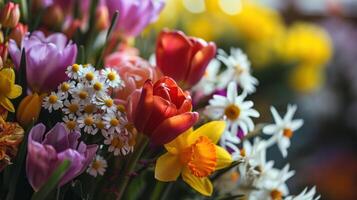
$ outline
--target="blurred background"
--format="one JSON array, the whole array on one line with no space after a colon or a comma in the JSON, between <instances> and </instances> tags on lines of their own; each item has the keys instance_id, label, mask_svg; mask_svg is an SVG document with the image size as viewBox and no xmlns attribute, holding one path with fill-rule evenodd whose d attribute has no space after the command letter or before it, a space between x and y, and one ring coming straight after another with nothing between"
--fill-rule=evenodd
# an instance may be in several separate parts
<instances>
[{"instance_id":1,"label":"blurred background","mask_svg":"<svg viewBox=\"0 0 357 200\"><path fill-rule=\"evenodd\" d=\"M283 159L277 149L272 148L268 158L275 160L276 167L283 167L288 161L297 173L288 183L292 193L298 194L305 186L316 185L318 192L322 195L321 199L332 200L357 200L357 52L357 0L245 0L168 0L166 6L157 23L148 28L145 34L154 38L163 27L181 29L189 35L200 37L206 40L215 41L219 47L227 50L231 47L240 47L247 53L253 67L253 73L260 81L257 93L251 96L262 117L255 123L269 123L273 121L269 109L270 105L276 106L282 114L286 111L287 103L296 103L299 107L297 117L305 120L304 127L294 135L287 159ZM153 52L154 46L146 46L147 52Z\"/></svg>"}]
</instances>

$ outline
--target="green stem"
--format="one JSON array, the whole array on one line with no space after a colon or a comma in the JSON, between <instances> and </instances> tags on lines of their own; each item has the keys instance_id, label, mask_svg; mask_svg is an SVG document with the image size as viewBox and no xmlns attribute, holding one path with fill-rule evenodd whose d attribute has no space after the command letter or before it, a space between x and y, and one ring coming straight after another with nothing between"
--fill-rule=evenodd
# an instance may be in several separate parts
<instances>
[{"instance_id":1,"label":"green stem","mask_svg":"<svg viewBox=\"0 0 357 200\"><path fill-rule=\"evenodd\" d=\"M141 140L136 147L136 149L131 156L124 170L124 175L119 184L119 188L118 195L116 199L118 200L122 199L122 197L129 182L131 177L130 176L133 171L134 171L136 164L138 161L143 152L149 141L145 136Z\"/></svg>"},{"instance_id":2,"label":"green stem","mask_svg":"<svg viewBox=\"0 0 357 200\"><path fill-rule=\"evenodd\" d=\"M162 198L160 198L163 191L167 184L166 182L157 181L153 192L150 198L150 200L159 200Z\"/></svg>"}]
</instances>

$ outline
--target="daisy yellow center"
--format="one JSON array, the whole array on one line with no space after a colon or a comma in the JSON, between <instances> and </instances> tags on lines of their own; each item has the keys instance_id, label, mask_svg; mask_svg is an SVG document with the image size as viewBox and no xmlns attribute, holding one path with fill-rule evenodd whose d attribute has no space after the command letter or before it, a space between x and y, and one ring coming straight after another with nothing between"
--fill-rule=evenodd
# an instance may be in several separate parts
<instances>
[{"instance_id":1,"label":"daisy yellow center","mask_svg":"<svg viewBox=\"0 0 357 200\"><path fill-rule=\"evenodd\" d=\"M109 72L107 76L108 80L113 81L115 80L116 76L114 72L110 72L110 74Z\"/></svg>"},{"instance_id":2,"label":"daisy yellow center","mask_svg":"<svg viewBox=\"0 0 357 200\"><path fill-rule=\"evenodd\" d=\"M70 88L70 85L68 83L65 83L61 84L61 89L63 92L67 92Z\"/></svg>"},{"instance_id":3,"label":"daisy yellow center","mask_svg":"<svg viewBox=\"0 0 357 200\"><path fill-rule=\"evenodd\" d=\"M119 120L115 118L114 118L110 120L110 125L114 127L115 127L119 125Z\"/></svg>"},{"instance_id":4,"label":"daisy yellow center","mask_svg":"<svg viewBox=\"0 0 357 200\"><path fill-rule=\"evenodd\" d=\"M246 157L246 152L244 148L243 147L240 151L241 156Z\"/></svg>"},{"instance_id":5,"label":"daisy yellow center","mask_svg":"<svg viewBox=\"0 0 357 200\"><path fill-rule=\"evenodd\" d=\"M97 170L101 168L101 164L100 161L96 160L92 163L92 168L95 170Z\"/></svg>"},{"instance_id":6,"label":"daisy yellow center","mask_svg":"<svg viewBox=\"0 0 357 200\"><path fill-rule=\"evenodd\" d=\"M91 72L87 73L85 76L86 80L91 81L94 79L94 74Z\"/></svg>"},{"instance_id":7,"label":"daisy yellow center","mask_svg":"<svg viewBox=\"0 0 357 200\"><path fill-rule=\"evenodd\" d=\"M96 127L100 129L104 129L105 127L105 123L104 125L103 121L99 120L101 121L98 121L95 123Z\"/></svg>"},{"instance_id":8,"label":"daisy yellow center","mask_svg":"<svg viewBox=\"0 0 357 200\"><path fill-rule=\"evenodd\" d=\"M56 95L50 95L49 98L49 103L51 104L55 104L57 102L58 98Z\"/></svg>"},{"instance_id":9,"label":"daisy yellow center","mask_svg":"<svg viewBox=\"0 0 357 200\"><path fill-rule=\"evenodd\" d=\"M98 82L96 82L93 86L94 90L99 91L101 91L103 87L102 83Z\"/></svg>"},{"instance_id":10,"label":"daisy yellow center","mask_svg":"<svg viewBox=\"0 0 357 200\"><path fill-rule=\"evenodd\" d=\"M243 73L244 71L244 69L240 66L242 65L237 64L236 67L236 73L239 75Z\"/></svg>"},{"instance_id":11,"label":"daisy yellow center","mask_svg":"<svg viewBox=\"0 0 357 200\"><path fill-rule=\"evenodd\" d=\"M84 119L84 123L86 126L90 126L94 124L94 120L92 116L89 116Z\"/></svg>"},{"instance_id":12,"label":"daisy yellow center","mask_svg":"<svg viewBox=\"0 0 357 200\"><path fill-rule=\"evenodd\" d=\"M91 104L87 104L89 105L86 105L83 109L85 113L89 114L93 113L95 109L95 105Z\"/></svg>"},{"instance_id":13,"label":"daisy yellow center","mask_svg":"<svg viewBox=\"0 0 357 200\"><path fill-rule=\"evenodd\" d=\"M230 176L231 181L233 182L237 182L238 181L240 176L238 172L237 171L233 171Z\"/></svg>"},{"instance_id":14,"label":"daisy yellow center","mask_svg":"<svg viewBox=\"0 0 357 200\"><path fill-rule=\"evenodd\" d=\"M112 99L106 99L104 102L105 106L110 107L112 107L114 103Z\"/></svg>"},{"instance_id":15,"label":"daisy yellow center","mask_svg":"<svg viewBox=\"0 0 357 200\"><path fill-rule=\"evenodd\" d=\"M111 142L111 146L112 146L117 149L119 149L123 147L124 145L122 141L121 142L120 138L116 137L112 139Z\"/></svg>"},{"instance_id":16,"label":"daisy yellow center","mask_svg":"<svg viewBox=\"0 0 357 200\"><path fill-rule=\"evenodd\" d=\"M227 106L224 111L225 116L230 120L235 120L239 117L240 113L240 108L237 106L233 104L232 104L228 106Z\"/></svg>"},{"instance_id":17,"label":"daisy yellow center","mask_svg":"<svg viewBox=\"0 0 357 200\"><path fill-rule=\"evenodd\" d=\"M88 96L88 92L84 91L80 91L78 95L79 98L83 100L87 98Z\"/></svg>"},{"instance_id":18,"label":"daisy yellow center","mask_svg":"<svg viewBox=\"0 0 357 200\"><path fill-rule=\"evenodd\" d=\"M78 72L80 70L80 66L77 64L73 64L72 67L72 71L74 72Z\"/></svg>"},{"instance_id":19,"label":"daisy yellow center","mask_svg":"<svg viewBox=\"0 0 357 200\"><path fill-rule=\"evenodd\" d=\"M215 169L217 165L216 149L215 145L208 137L204 136L200 136L196 141L196 142L182 151L180 159L182 163L186 164L192 174L197 177L206 177L210 175Z\"/></svg>"},{"instance_id":20,"label":"daisy yellow center","mask_svg":"<svg viewBox=\"0 0 357 200\"><path fill-rule=\"evenodd\" d=\"M68 106L68 110L72 113L76 113L79 109L79 105L74 103L72 104L71 104Z\"/></svg>"},{"instance_id":21,"label":"daisy yellow center","mask_svg":"<svg viewBox=\"0 0 357 200\"><path fill-rule=\"evenodd\" d=\"M132 136L129 140L128 142L129 146L133 147L136 143L136 137L134 136Z\"/></svg>"},{"instance_id":22,"label":"daisy yellow center","mask_svg":"<svg viewBox=\"0 0 357 200\"><path fill-rule=\"evenodd\" d=\"M282 200L282 196L283 196L282 192L281 192L278 190L275 189L270 192L270 197L271 195L272 200Z\"/></svg>"},{"instance_id":23,"label":"daisy yellow center","mask_svg":"<svg viewBox=\"0 0 357 200\"><path fill-rule=\"evenodd\" d=\"M288 138L291 138L293 135L293 131L291 129L287 128L286 127L283 131L283 135Z\"/></svg>"},{"instance_id":24,"label":"daisy yellow center","mask_svg":"<svg viewBox=\"0 0 357 200\"><path fill-rule=\"evenodd\" d=\"M118 105L117 107L118 111L123 112L125 112L125 107L122 105Z\"/></svg>"},{"instance_id":25,"label":"daisy yellow center","mask_svg":"<svg viewBox=\"0 0 357 200\"><path fill-rule=\"evenodd\" d=\"M71 130L75 129L76 125L76 122L74 121L70 121L66 122L66 124L67 128Z\"/></svg>"}]
</instances>

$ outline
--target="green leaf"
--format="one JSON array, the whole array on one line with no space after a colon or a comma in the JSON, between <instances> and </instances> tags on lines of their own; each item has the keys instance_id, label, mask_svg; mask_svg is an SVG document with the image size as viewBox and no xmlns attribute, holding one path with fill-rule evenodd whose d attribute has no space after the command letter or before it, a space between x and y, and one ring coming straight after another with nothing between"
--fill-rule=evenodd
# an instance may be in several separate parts
<instances>
[{"instance_id":1,"label":"green leaf","mask_svg":"<svg viewBox=\"0 0 357 200\"><path fill-rule=\"evenodd\" d=\"M31 199L32 200L45 200L48 195L56 188L59 182L65 173L66 173L70 166L71 162L68 160L64 160L61 165L60 164L57 168L49 178L45 184L41 187L39 191L34 193Z\"/></svg>"}]
</instances>

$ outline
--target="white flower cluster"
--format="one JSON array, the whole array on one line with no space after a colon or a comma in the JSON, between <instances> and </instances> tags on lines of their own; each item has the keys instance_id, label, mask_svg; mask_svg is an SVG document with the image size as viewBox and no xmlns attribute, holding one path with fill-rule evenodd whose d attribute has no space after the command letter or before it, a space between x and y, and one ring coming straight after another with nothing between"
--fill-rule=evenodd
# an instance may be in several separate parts
<instances>
[{"instance_id":1,"label":"white flower cluster","mask_svg":"<svg viewBox=\"0 0 357 200\"><path fill-rule=\"evenodd\" d=\"M100 132L104 137L104 144L108 145L108 151L113 152L116 157L118 154L125 155L133 151L133 147L135 143L135 137L132 126L128 121L122 105L117 105L112 98L111 93L114 88L120 88L124 86L123 82L118 74L115 70L109 68L99 71L90 65L84 65L74 64L66 69L66 73L70 79L58 86L58 91L52 93L44 98L43 105L50 113L54 110L61 110L64 115L62 120L70 131L81 131L91 135L95 135Z\"/></svg>"},{"instance_id":2,"label":"white flower cluster","mask_svg":"<svg viewBox=\"0 0 357 200\"><path fill-rule=\"evenodd\" d=\"M253 108L254 104L252 101L246 100L247 95L255 92L258 80L251 75L250 63L245 54L239 49L231 49L231 55L227 55L223 50L219 50L218 60L213 60L207 68L206 74L194 91L202 91L205 95L210 94L215 91L227 87L226 95L216 94L209 100L209 104L204 110L204 114L211 120L225 120L227 125L225 131L220 139L220 145L231 152L234 160L238 161L240 164L228 173L230 185L224 183L228 181L219 181L218 188L221 184L221 192L229 192L233 190L245 194L246 199L253 200L275 200L284 198L288 200L315 200L320 198L318 197L314 198L316 192L314 188L307 192L307 189L297 196L289 196L289 191L285 182L294 175L294 171L289 170L289 163L282 169L274 168L274 161L266 161L266 152L268 148L276 144L284 157L287 157L287 151L290 146L290 139L295 131L299 129L303 124L303 120L299 119L292 119L298 106L294 105L288 105L287 111L284 117L280 116L275 108L271 106L271 110L275 123L264 127L262 132L272 136L266 140L256 137L252 144L244 137L249 133L254 133L255 129L255 125L252 119L260 116L259 112ZM228 67L222 72L219 60ZM242 88L242 92L238 95L238 88Z\"/></svg>"}]
</instances>

